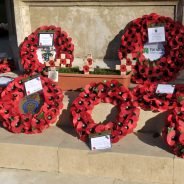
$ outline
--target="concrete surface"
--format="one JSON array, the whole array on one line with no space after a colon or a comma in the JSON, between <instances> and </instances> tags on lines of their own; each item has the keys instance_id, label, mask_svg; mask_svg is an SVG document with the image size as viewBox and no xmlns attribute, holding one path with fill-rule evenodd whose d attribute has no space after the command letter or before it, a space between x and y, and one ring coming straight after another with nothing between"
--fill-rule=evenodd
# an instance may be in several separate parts
<instances>
[{"instance_id":1,"label":"concrete surface","mask_svg":"<svg viewBox=\"0 0 184 184\"><path fill-rule=\"evenodd\" d=\"M85 183L91 184L95 184L93 183L100 184L151 184L149 183L142 183L128 182L118 179L111 178L107 177L99 176L101 177L95 177L79 175L64 175L60 173L37 172L33 171L23 170L7 169L2 168L4 169L0 169L0 183L3 184L52 184L50 183L57 184L87 184Z\"/></svg>"},{"instance_id":2,"label":"concrete surface","mask_svg":"<svg viewBox=\"0 0 184 184\"><path fill-rule=\"evenodd\" d=\"M137 133L131 134L112 146L112 150L96 151L91 151L88 146L77 138L74 130L62 125L61 128L57 127L51 127L41 134L34 135L14 134L10 133L3 129L0 129L0 167L22 169L26 169L36 171L40 171L59 172L65 175L69 174L78 175L116 178L130 182L150 182L164 184L170 184L176 181L175 184L179 184L180 176L174 173L176 168L174 166L175 161L180 162L170 153L160 137L154 138L151 134Z\"/></svg>"}]
</instances>

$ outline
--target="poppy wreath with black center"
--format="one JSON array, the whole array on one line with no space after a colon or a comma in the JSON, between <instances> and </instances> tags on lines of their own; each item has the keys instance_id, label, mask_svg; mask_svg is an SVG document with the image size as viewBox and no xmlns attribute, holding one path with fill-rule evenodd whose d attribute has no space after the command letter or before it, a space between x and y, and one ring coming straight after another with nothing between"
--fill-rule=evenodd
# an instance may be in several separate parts
<instances>
[{"instance_id":1,"label":"poppy wreath with black center","mask_svg":"<svg viewBox=\"0 0 184 184\"><path fill-rule=\"evenodd\" d=\"M74 45L72 42L72 38L68 36L67 32L66 32L59 27L51 26L43 26L36 29L36 30L27 37L25 39L21 44L20 47L20 52L21 62L27 74L28 73L39 73L43 71L46 67L45 64L40 63L37 54L38 45L39 37L39 32L44 31L54 31L54 45L56 52L56 54L55 59L59 59L61 58L61 54L65 54L66 55L66 59L70 59L70 64L67 64L68 67L72 66L72 63L74 59L73 53L74 49Z\"/></svg>"},{"instance_id":2,"label":"poppy wreath with black center","mask_svg":"<svg viewBox=\"0 0 184 184\"><path fill-rule=\"evenodd\" d=\"M41 133L45 129L56 122L63 106L62 99L63 101L63 94L60 88L51 80L46 77L40 76L42 84L43 89L39 94L41 97L43 102L37 112L32 114L30 113L26 113L21 111L20 106L21 100L25 97L24 80L29 77L26 75L22 76L19 76L6 87L1 94L0 105L0 115L2 122L2 126L9 131L15 133L21 133L30 134Z\"/></svg>"},{"instance_id":3,"label":"poppy wreath with black center","mask_svg":"<svg viewBox=\"0 0 184 184\"><path fill-rule=\"evenodd\" d=\"M176 22L170 18L164 16L160 16L156 14L152 14L148 15L144 15L143 17L133 20L128 26L123 35L121 39L121 44L120 48L118 52L119 58L120 60L125 59L127 60L132 59L136 60L136 64L133 68L133 72L132 81L136 83L144 83L145 81L158 82L158 81L167 82L172 80L176 78L180 70L182 70L184 66L184 26L178 22ZM164 44L165 54L159 59L151 61L145 57L143 52L144 50L144 46L148 41L148 27L153 25L164 25L165 29L165 37L166 41Z\"/></svg>"},{"instance_id":4,"label":"poppy wreath with black center","mask_svg":"<svg viewBox=\"0 0 184 184\"><path fill-rule=\"evenodd\" d=\"M10 64L8 60L6 59L0 59L0 73L4 73L12 71L11 70ZM12 62L12 64L13 64L13 63Z\"/></svg>"},{"instance_id":5,"label":"poppy wreath with black center","mask_svg":"<svg viewBox=\"0 0 184 184\"><path fill-rule=\"evenodd\" d=\"M169 112L169 113L166 120L165 125L162 132L162 135L166 143L170 148L173 153L179 157L184 158L184 102L181 102L179 106L178 104L178 107Z\"/></svg>"},{"instance_id":6,"label":"poppy wreath with black center","mask_svg":"<svg viewBox=\"0 0 184 184\"><path fill-rule=\"evenodd\" d=\"M137 124L139 116L139 108L137 108L137 103L132 101L132 96L129 90L123 86L116 80L111 81L96 83L92 83L85 86L84 91L80 93L78 97L74 100L70 110L73 117L73 124L76 131L79 137L83 141L88 142L89 134L100 133L109 130L111 133L111 142L114 143L118 142L122 138L133 131ZM93 109L95 105L100 103L110 103L117 107L119 112L116 117L116 119L112 122L98 123L93 120L91 114Z\"/></svg>"},{"instance_id":7,"label":"poppy wreath with black center","mask_svg":"<svg viewBox=\"0 0 184 184\"><path fill-rule=\"evenodd\" d=\"M166 111L173 108L177 107L179 103L178 100L178 98L184 94L184 89L183 85L176 85L175 89L173 94L162 94L156 93L157 83L151 83L147 81L143 84L140 84L135 87L132 91L133 97L134 95L134 99L139 105L143 110L150 110L156 112L161 112Z\"/></svg>"}]
</instances>

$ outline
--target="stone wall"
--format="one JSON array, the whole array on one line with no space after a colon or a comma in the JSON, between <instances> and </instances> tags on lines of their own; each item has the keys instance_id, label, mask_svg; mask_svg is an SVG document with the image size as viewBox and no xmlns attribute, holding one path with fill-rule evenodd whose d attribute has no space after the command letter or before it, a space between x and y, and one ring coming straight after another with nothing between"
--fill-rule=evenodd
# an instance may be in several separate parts
<instances>
[{"instance_id":1,"label":"stone wall","mask_svg":"<svg viewBox=\"0 0 184 184\"><path fill-rule=\"evenodd\" d=\"M75 58L83 58L86 54L91 53L93 54L94 58L116 60L117 58L117 50L119 46L122 33L122 31L131 20L146 14L154 12L163 15L171 17L175 19L179 17L177 13L179 8L178 5L178 0L158 1L152 1L118 0L115 1L111 0L88 1L84 0L79 1L77 0L52 0L48 1L38 0L14 0L14 6L16 26L18 45L23 41L25 36L29 35L33 30L42 25L54 25L59 26L66 30L73 39L75 46Z\"/></svg>"}]
</instances>

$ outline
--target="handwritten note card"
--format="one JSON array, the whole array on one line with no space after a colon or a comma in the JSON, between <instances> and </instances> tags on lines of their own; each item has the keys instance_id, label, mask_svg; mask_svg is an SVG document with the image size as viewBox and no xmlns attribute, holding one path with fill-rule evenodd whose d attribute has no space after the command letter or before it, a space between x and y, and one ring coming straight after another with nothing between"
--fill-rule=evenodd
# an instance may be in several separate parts
<instances>
[{"instance_id":1,"label":"handwritten note card","mask_svg":"<svg viewBox=\"0 0 184 184\"><path fill-rule=\"evenodd\" d=\"M28 95L30 95L37 92L42 90L43 89L40 77L36 77L36 78L30 80L24 83L27 96Z\"/></svg>"},{"instance_id":2,"label":"handwritten note card","mask_svg":"<svg viewBox=\"0 0 184 184\"><path fill-rule=\"evenodd\" d=\"M107 149L111 148L111 144L110 135L105 135L103 136L102 136L91 138L91 150L98 150Z\"/></svg>"},{"instance_id":3,"label":"handwritten note card","mask_svg":"<svg viewBox=\"0 0 184 184\"><path fill-rule=\"evenodd\" d=\"M165 27L163 26L159 27L154 27L148 28L148 37L149 43L152 43L165 42Z\"/></svg>"},{"instance_id":4,"label":"handwritten note card","mask_svg":"<svg viewBox=\"0 0 184 184\"><path fill-rule=\"evenodd\" d=\"M173 94L173 93L175 89L175 85L165 84L158 84L156 91L156 93L164 94L163 93L169 94Z\"/></svg>"}]
</instances>

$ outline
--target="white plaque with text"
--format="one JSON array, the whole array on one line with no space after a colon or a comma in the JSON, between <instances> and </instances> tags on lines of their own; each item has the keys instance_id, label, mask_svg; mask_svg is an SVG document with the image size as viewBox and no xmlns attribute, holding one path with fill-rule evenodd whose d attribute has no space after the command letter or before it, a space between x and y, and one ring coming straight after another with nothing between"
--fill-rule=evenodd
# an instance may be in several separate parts
<instances>
[{"instance_id":1,"label":"white plaque with text","mask_svg":"<svg viewBox=\"0 0 184 184\"><path fill-rule=\"evenodd\" d=\"M111 142L110 135L103 135L105 136L95 137L91 138L91 150L98 150L107 149L111 148Z\"/></svg>"},{"instance_id":2,"label":"white plaque with text","mask_svg":"<svg viewBox=\"0 0 184 184\"><path fill-rule=\"evenodd\" d=\"M163 26L159 27L154 27L148 28L148 37L149 43L152 43L165 42L165 27Z\"/></svg>"},{"instance_id":3,"label":"white plaque with text","mask_svg":"<svg viewBox=\"0 0 184 184\"><path fill-rule=\"evenodd\" d=\"M175 85L167 84L158 84L156 91L156 93L165 94L163 93L169 94L173 94L175 89Z\"/></svg>"},{"instance_id":4,"label":"white plaque with text","mask_svg":"<svg viewBox=\"0 0 184 184\"><path fill-rule=\"evenodd\" d=\"M29 80L28 81L24 83L27 96L28 95L30 95L37 92L42 90L43 89L40 77L36 77L36 78Z\"/></svg>"},{"instance_id":5,"label":"white plaque with text","mask_svg":"<svg viewBox=\"0 0 184 184\"><path fill-rule=\"evenodd\" d=\"M39 33L39 46L42 47L52 47L53 45L54 34L52 33Z\"/></svg>"}]
</instances>

